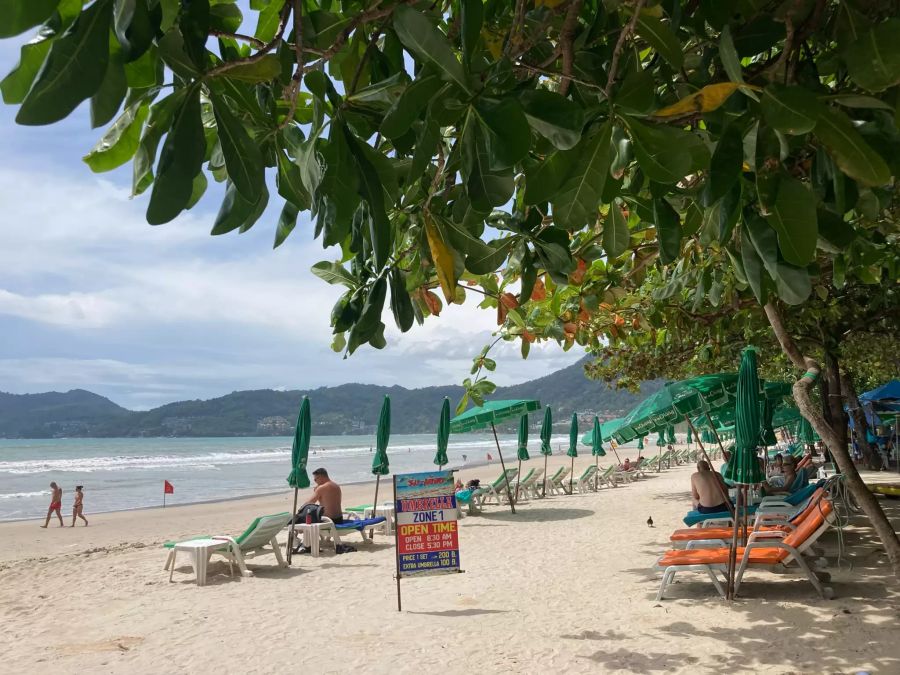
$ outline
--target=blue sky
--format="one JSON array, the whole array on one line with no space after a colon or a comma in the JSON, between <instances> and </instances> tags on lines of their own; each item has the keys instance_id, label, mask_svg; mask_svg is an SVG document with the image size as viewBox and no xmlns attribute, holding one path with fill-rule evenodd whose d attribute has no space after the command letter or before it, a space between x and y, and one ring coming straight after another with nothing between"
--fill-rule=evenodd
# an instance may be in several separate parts
<instances>
[{"instance_id":1,"label":"blue sky","mask_svg":"<svg viewBox=\"0 0 900 675\"><path fill-rule=\"evenodd\" d=\"M347 360L330 350L329 315L341 289L327 285L308 271L313 262L338 258L312 238L310 222L303 214L291 238L275 252L271 248L280 202L279 198L249 233L208 236L220 199L220 189L212 187L197 207L170 224L153 228L145 223L146 196L130 199L131 165L106 174L93 174L81 160L104 131L91 129L85 104L63 122L48 127L24 127L14 124L16 107L0 104L0 207L0 391L27 393L85 387L130 408L147 408L175 400L213 397L240 389L313 387L351 382L421 386L457 383L467 376L472 357L488 342L495 327L495 312L478 310L475 303L447 308L440 316L400 337L387 311L388 347L379 351L364 346ZM517 343L499 348L496 382L504 384L535 378L571 364L584 354L575 349L566 354L556 345L535 345L527 362L519 357ZM19 47L30 35L0 42L0 70L4 76L17 62Z\"/></svg>"}]
</instances>

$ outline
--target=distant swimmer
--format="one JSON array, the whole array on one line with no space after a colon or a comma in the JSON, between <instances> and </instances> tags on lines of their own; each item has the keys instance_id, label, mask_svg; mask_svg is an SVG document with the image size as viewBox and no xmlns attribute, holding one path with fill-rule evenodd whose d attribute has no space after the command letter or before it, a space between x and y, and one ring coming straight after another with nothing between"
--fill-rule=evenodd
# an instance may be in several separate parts
<instances>
[{"instance_id":1,"label":"distant swimmer","mask_svg":"<svg viewBox=\"0 0 900 675\"><path fill-rule=\"evenodd\" d=\"M55 482L51 482L50 485L52 491L51 500L46 517L45 524L40 527L47 528L49 524L52 514L55 512L59 520L60 527L64 527L63 519L61 515L62 497L63 491Z\"/></svg>"},{"instance_id":2,"label":"distant swimmer","mask_svg":"<svg viewBox=\"0 0 900 675\"><path fill-rule=\"evenodd\" d=\"M88 522L83 513L83 486L78 485L75 489L75 500L73 506L72 524L71 527L75 527L77 517L84 521L84 525L88 527Z\"/></svg>"},{"instance_id":3,"label":"distant swimmer","mask_svg":"<svg viewBox=\"0 0 900 675\"><path fill-rule=\"evenodd\" d=\"M464 464L467 463L467 455L465 454L462 455L463 462Z\"/></svg>"}]
</instances>

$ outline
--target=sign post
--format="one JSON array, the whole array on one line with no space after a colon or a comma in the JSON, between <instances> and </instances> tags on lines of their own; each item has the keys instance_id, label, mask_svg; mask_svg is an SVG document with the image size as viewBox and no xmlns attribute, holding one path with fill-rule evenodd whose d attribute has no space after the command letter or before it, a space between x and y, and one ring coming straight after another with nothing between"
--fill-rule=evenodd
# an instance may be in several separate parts
<instances>
[{"instance_id":1,"label":"sign post","mask_svg":"<svg viewBox=\"0 0 900 675\"><path fill-rule=\"evenodd\" d=\"M395 535L397 595L398 611L402 611L400 579L404 577L421 576L461 572L459 558L457 507L452 470L394 475L394 495L396 519Z\"/></svg>"}]
</instances>

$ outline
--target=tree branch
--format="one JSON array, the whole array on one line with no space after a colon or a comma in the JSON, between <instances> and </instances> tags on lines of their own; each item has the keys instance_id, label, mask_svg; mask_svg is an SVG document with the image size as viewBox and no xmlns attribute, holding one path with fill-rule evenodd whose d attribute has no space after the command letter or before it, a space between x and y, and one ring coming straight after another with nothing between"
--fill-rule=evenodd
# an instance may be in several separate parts
<instances>
[{"instance_id":1,"label":"tree branch","mask_svg":"<svg viewBox=\"0 0 900 675\"><path fill-rule=\"evenodd\" d=\"M638 18L646 0L638 0L634 8L632 17L626 26L620 33L614 49L607 82L604 92L609 99L611 88L615 81L619 64L620 57L624 46L625 41L633 32Z\"/></svg>"},{"instance_id":2,"label":"tree branch","mask_svg":"<svg viewBox=\"0 0 900 675\"><path fill-rule=\"evenodd\" d=\"M208 35L216 37L228 38L236 40L246 41L258 49L263 49L266 47L266 43L252 36L238 33L232 33L216 30L210 30Z\"/></svg>"},{"instance_id":3,"label":"tree branch","mask_svg":"<svg viewBox=\"0 0 900 675\"><path fill-rule=\"evenodd\" d=\"M290 101L289 112L278 128L284 130L293 120L295 115L304 72L302 17L303 0L293 0L293 21L295 40L293 47L297 64L288 89L288 97Z\"/></svg>"},{"instance_id":4,"label":"tree branch","mask_svg":"<svg viewBox=\"0 0 900 675\"><path fill-rule=\"evenodd\" d=\"M560 34L559 41L562 58L562 79L558 91L561 95L566 96L568 91L569 85L572 80L571 74L574 63L573 41L578 23L578 17L584 0L576 0L569 7Z\"/></svg>"},{"instance_id":5,"label":"tree branch","mask_svg":"<svg viewBox=\"0 0 900 675\"><path fill-rule=\"evenodd\" d=\"M279 17L279 24L274 38L252 55L231 61L226 61L206 72L203 77L208 78L217 76L239 66L255 63L261 61L263 57L274 49L281 43L287 24L287 19L292 7L291 3L286 3Z\"/></svg>"}]
</instances>

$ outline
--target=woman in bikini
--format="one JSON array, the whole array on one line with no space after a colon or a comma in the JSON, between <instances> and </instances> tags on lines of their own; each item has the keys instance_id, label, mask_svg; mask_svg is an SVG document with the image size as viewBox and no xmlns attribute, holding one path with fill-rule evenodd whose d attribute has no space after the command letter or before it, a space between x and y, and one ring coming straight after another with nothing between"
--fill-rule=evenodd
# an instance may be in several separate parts
<instances>
[{"instance_id":1,"label":"woman in bikini","mask_svg":"<svg viewBox=\"0 0 900 675\"><path fill-rule=\"evenodd\" d=\"M64 527L61 511L62 490L55 482L51 482L50 485L52 491L51 502L49 506L45 522L46 523L40 527L47 528L52 515L55 512L59 520L60 527Z\"/></svg>"},{"instance_id":2,"label":"woman in bikini","mask_svg":"<svg viewBox=\"0 0 900 675\"><path fill-rule=\"evenodd\" d=\"M78 485L75 489L75 498L73 506L72 524L71 527L75 527L76 522L76 518L80 518L84 521L84 525L88 526L88 521L83 515L83 486Z\"/></svg>"}]
</instances>

